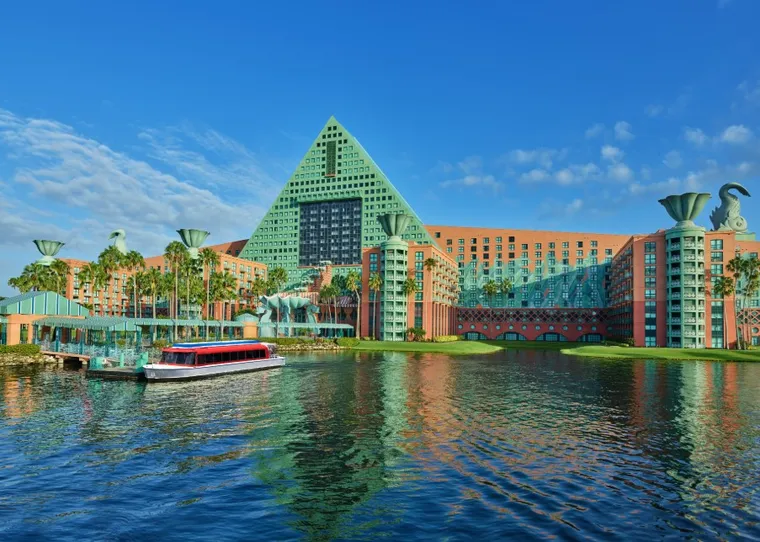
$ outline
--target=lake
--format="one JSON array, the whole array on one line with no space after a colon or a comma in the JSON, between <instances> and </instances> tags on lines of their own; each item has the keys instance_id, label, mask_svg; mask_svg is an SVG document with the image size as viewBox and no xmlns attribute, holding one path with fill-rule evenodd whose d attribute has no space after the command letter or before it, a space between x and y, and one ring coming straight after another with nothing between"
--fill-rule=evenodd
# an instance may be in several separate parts
<instances>
[{"instance_id":1,"label":"lake","mask_svg":"<svg viewBox=\"0 0 760 542\"><path fill-rule=\"evenodd\" d=\"M0 540L115 540L365 540L380 537L405 540L518 539L707 538L759 535L760 363L612 361L568 357L558 352L508 352L484 356L454 357L439 354L355 353L292 355L284 369L185 383L149 384L87 380L81 373L59 369L0 369Z\"/></svg>"}]
</instances>

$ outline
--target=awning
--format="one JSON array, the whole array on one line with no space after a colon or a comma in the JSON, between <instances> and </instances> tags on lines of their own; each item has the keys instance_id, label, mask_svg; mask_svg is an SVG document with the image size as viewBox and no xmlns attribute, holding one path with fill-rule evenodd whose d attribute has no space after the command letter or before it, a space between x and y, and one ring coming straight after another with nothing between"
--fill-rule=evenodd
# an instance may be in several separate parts
<instances>
[{"instance_id":1,"label":"awning","mask_svg":"<svg viewBox=\"0 0 760 542\"><path fill-rule=\"evenodd\" d=\"M134 323L130 322L130 319L118 317L92 317L83 319L59 317L47 317L33 322L37 326L58 327L71 329L92 330L129 331L137 331Z\"/></svg>"}]
</instances>

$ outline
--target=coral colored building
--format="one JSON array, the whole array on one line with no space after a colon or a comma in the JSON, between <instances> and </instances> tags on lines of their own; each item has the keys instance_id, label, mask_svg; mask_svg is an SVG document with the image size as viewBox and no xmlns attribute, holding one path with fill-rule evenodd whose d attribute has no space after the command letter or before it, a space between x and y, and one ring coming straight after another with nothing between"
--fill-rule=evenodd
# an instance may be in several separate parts
<instances>
[{"instance_id":1,"label":"coral colored building","mask_svg":"<svg viewBox=\"0 0 760 542\"><path fill-rule=\"evenodd\" d=\"M89 284L80 283L78 274L89 262L85 260L60 258L69 265L71 272L66 284L65 297L91 307L95 315L120 316L134 316L134 297L128 294L131 289L132 270L118 269L113 273L110 285L95 293ZM248 307L256 307L256 300L251 299L250 289L253 281L258 277L267 279L267 269L265 265L230 255L239 251L246 241L238 241L208 246L220 255L220 261L216 273L227 272L237 277L238 299L227 302L211 303L210 316L217 319L231 319L236 311ZM170 265L162 256L145 257L146 269L156 268L165 274L170 272ZM148 317L152 316L152 300L148 296L140 295L141 307L138 316ZM168 311L166 300L162 299L157 304L157 314L167 315ZM205 287L209 275L204 271L203 281ZM184 304L180 298L180 305Z\"/></svg>"}]
</instances>

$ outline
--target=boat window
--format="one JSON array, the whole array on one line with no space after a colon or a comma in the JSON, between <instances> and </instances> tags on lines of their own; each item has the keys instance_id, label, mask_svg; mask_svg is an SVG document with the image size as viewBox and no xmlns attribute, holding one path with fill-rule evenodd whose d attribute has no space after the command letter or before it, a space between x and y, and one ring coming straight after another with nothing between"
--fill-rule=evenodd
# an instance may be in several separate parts
<instances>
[{"instance_id":1,"label":"boat window","mask_svg":"<svg viewBox=\"0 0 760 542\"><path fill-rule=\"evenodd\" d=\"M165 363L183 365L193 365L195 362L195 352L163 352L163 362Z\"/></svg>"}]
</instances>

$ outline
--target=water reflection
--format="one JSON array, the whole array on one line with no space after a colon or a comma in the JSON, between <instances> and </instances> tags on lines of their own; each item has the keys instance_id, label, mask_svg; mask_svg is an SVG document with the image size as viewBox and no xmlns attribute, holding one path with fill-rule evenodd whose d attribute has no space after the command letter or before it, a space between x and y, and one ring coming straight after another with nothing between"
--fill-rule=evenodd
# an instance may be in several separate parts
<instances>
[{"instance_id":1,"label":"water reflection","mask_svg":"<svg viewBox=\"0 0 760 542\"><path fill-rule=\"evenodd\" d=\"M68 538L131 537L180 539L213 531L220 538L358 538L384 535L407 539L452 537L601 538L630 535L727 536L752 533L757 527L759 499L754 489L760 451L760 366L745 364L606 361L570 358L554 352L509 352L469 359L430 354L360 353L295 356L284 369L198 382L153 385L87 380L79 373L58 370L4 369L0 374L0 465L0 484L15 489L0 497L0 534Z\"/></svg>"}]
</instances>

